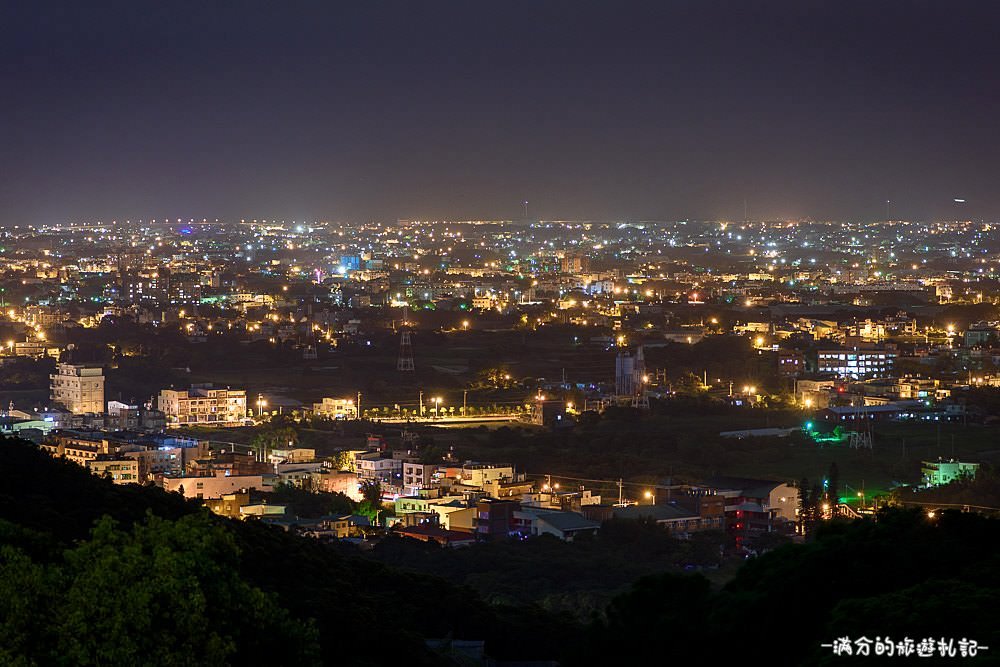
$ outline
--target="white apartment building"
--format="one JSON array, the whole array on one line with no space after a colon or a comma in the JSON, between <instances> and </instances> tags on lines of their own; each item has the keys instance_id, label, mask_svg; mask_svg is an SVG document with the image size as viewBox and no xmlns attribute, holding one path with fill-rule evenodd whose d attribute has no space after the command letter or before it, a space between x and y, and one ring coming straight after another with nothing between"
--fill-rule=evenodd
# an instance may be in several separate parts
<instances>
[{"instance_id":1,"label":"white apartment building","mask_svg":"<svg viewBox=\"0 0 1000 667\"><path fill-rule=\"evenodd\" d=\"M353 399L345 399L324 397L320 403L313 403L313 412L318 416L337 420L344 419L358 419L358 410Z\"/></svg>"},{"instance_id":2,"label":"white apartment building","mask_svg":"<svg viewBox=\"0 0 1000 667\"><path fill-rule=\"evenodd\" d=\"M467 462L462 466L461 473L461 480L462 484L479 488L483 488L488 483L514 479L514 470L512 465L508 464L500 464Z\"/></svg>"},{"instance_id":3,"label":"white apartment building","mask_svg":"<svg viewBox=\"0 0 1000 667\"><path fill-rule=\"evenodd\" d=\"M384 484L399 484L402 473L402 460L385 457L381 453L373 452L356 457L357 475L360 480L376 480Z\"/></svg>"},{"instance_id":4,"label":"white apartment building","mask_svg":"<svg viewBox=\"0 0 1000 667\"><path fill-rule=\"evenodd\" d=\"M102 368L77 364L59 363L55 374L50 375L50 396L51 400L62 405L73 414L103 413L105 409L105 381Z\"/></svg>"},{"instance_id":5,"label":"white apartment building","mask_svg":"<svg viewBox=\"0 0 1000 667\"><path fill-rule=\"evenodd\" d=\"M415 494L418 490L431 487L436 481L435 476L440 466L437 464L428 464L404 461L402 465L402 469L404 493Z\"/></svg>"},{"instance_id":6,"label":"white apartment building","mask_svg":"<svg viewBox=\"0 0 1000 667\"><path fill-rule=\"evenodd\" d=\"M225 427L241 425L247 416L246 391L226 388L216 388L211 385L193 385L190 389L180 390L166 389L159 392L156 406L165 414L168 427L188 426L212 426Z\"/></svg>"},{"instance_id":7,"label":"white apartment building","mask_svg":"<svg viewBox=\"0 0 1000 667\"><path fill-rule=\"evenodd\" d=\"M818 359L817 370L822 373L833 373L840 377L852 379L860 379L884 377L888 375L892 368L896 356L894 352L887 352L883 350L859 350L855 348L847 350L818 350Z\"/></svg>"}]
</instances>

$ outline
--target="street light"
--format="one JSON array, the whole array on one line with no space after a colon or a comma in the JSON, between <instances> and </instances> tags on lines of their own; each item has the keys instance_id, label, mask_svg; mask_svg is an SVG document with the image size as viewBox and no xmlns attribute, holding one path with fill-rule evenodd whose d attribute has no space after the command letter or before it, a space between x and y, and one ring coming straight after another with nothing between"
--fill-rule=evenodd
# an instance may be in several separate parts
<instances>
[{"instance_id":1,"label":"street light","mask_svg":"<svg viewBox=\"0 0 1000 667\"><path fill-rule=\"evenodd\" d=\"M464 330L468 330L470 324L468 320L463 320L462 325L462 326Z\"/></svg>"},{"instance_id":2,"label":"street light","mask_svg":"<svg viewBox=\"0 0 1000 667\"><path fill-rule=\"evenodd\" d=\"M435 397L431 400L435 405L435 418L439 418L439 411L442 400L442 397Z\"/></svg>"},{"instance_id":3,"label":"street light","mask_svg":"<svg viewBox=\"0 0 1000 667\"><path fill-rule=\"evenodd\" d=\"M262 417L263 413L263 409L268 405L262 394L259 394L257 402L258 410L258 416Z\"/></svg>"},{"instance_id":4,"label":"street light","mask_svg":"<svg viewBox=\"0 0 1000 667\"><path fill-rule=\"evenodd\" d=\"M644 494L646 498L651 500L651 505L655 505L655 494L651 491L647 490Z\"/></svg>"}]
</instances>

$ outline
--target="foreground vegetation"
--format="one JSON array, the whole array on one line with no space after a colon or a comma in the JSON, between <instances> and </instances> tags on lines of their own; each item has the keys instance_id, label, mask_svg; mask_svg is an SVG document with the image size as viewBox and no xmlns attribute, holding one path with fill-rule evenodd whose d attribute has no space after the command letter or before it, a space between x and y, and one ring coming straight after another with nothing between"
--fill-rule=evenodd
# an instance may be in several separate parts
<instances>
[{"instance_id":1,"label":"foreground vegetation","mask_svg":"<svg viewBox=\"0 0 1000 667\"><path fill-rule=\"evenodd\" d=\"M787 545L745 563L726 586L714 588L702 574L677 574L677 566L713 547L711 535L681 546L640 525L611 523L601 539L575 544L538 540L483 546L461 552L387 541L369 558L252 521L238 522L211 516L195 504L153 488L115 486L68 462L53 460L25 442L2 441L5 465L0 470L0 664L389 664L455 664L425 647L425 637L480 638L494 657L561 660L566 665L615 664L697 659L703 664L775 662L782 664L826 664L831 658L819 645L836 637L969 637L986 646L1000 646L1000 547L1000 521L972 514L889 510L873 521L823 525L806 545ZM609 600L581 594L603 575L626 589ZM629 553L655 571L628 586L624 581L638 570L624 560ZM547 609L540 607L538 591L548 592ZM566 613L575 604L586 613ZM436 569L447 578L425 574ZM987 651L976 661L988 664Z\"/></svg>"}]
</instances>

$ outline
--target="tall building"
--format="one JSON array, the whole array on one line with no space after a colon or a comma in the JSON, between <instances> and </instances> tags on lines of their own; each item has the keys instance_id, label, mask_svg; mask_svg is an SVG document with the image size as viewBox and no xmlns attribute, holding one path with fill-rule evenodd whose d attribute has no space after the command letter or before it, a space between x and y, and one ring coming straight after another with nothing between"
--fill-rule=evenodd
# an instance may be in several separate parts
<instances>
[{"instance_id":1,"label":"tall building","mask_svg":"<svg viewBox=\"0 0 1000 667\"><path fill-rule=\"evenodd\" d=\"M50 375L50 396L51 400L62 405L73 414L103 413L105 409L105 380L102 367L79 364L59 363L55 374Z\"/></svg>"},{"instance_id":2,"label":"tall building","mask_svg":"<svg viewBox=\"0 0 1000 667\"><path fill-rule=\"evenodd\" d=\"M590 270L590 258L584 255L570 254L562 258L560 262L560 268L562 273L574 274L586 272Z\"/></svg>"},{"instance_id":3,"label":"tall building","mask_svg":"<svg viewBox=\"0 0 1000 667\"><path fill-rule=\"evenodd\" d=\"M240 426L247 415L246 391L226 388L216 388L209 384L199 384L183 390L164 389L159 392L157 403L157 408L165 414L168 426Z\"/></svg>"},{"instance_id":4,"label":"tall building","mask_svg":"<svg viewBox=\"0 0 1000 667\"><path fill-rule=\"evenodd\" d=\"M168 297L169 271L163 267L154 269L143 269L136 272L123 274L122 294L125 300L131 303L165 303Z\"/></svg>"}]
</instances>

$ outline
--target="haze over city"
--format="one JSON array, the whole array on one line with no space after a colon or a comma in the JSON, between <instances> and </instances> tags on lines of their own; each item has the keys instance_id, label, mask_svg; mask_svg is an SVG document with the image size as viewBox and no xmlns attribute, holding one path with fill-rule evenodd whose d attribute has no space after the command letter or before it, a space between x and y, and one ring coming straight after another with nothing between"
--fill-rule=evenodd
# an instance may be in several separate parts
<instances>
[{"instance_id":1,"label":"haze over city","mask_svg":"<svg viewBox=\"0 0 1000 667\"><path fill-rule=\"evenodd\" d=\"M993 186L997 150L994 34L997 9L989 2L778 2L753 4L716 2L377 3L176 3L152 8L134 2L21 4L8 8L0 33L0 57L5 77L0 224L153 218L265 218L351 221L416 219L515 219L526 198L532 218L618 220L743 219L745 200L754 219L875 219L884 217L886 199L899 219L955 218L953 198L966 198L968 217L995 217L1000 204Z\"/></svg>"}]
</instances>

